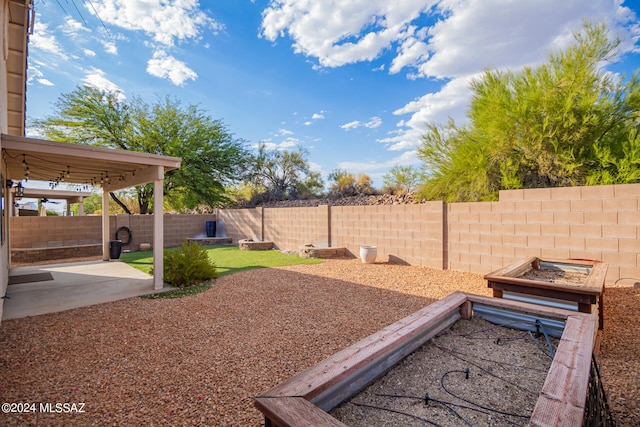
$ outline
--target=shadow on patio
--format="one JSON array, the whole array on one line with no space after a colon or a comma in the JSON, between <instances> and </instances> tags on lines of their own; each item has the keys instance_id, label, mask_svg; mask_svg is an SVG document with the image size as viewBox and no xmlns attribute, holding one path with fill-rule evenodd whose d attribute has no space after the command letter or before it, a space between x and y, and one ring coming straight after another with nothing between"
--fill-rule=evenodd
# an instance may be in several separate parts
<instances>
[{"instance_id":1,"label":"shadow on patio","mask_svg":"<svg viewBox=\"0 0 640 427\"><path fill-rule=\"evenodd\" d=\"M27 266L11 268L7 297L4 303L3 319L11 319L50 313L158 292L153 290L153 277L122 262L91 261L85 262Z\"/></svg>"}]
</instances>

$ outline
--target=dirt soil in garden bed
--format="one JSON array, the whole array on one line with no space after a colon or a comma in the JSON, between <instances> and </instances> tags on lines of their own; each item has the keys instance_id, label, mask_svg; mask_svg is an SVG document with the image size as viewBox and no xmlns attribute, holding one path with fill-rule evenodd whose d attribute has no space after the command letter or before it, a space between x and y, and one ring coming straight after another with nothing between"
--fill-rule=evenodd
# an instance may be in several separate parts
<instances>
[{"instance_id":1,"label":"dirt soil in garden bed","mask_svg":"<svg viewBox=\"0 0 640 427\"><path fill-rule=\"evenodd\" d=\"M407 315L457 290L487 296L491 293L481 275L388 264L363 264L357 260L328 260L321 264L254 270L223 277L207 292L180 299L148 299L136 298L29 318L3 321L0 327L0 395L2 402L63 403L84 403L84 413L76 414L32 412L21 414L0 414L0 425L80 426L97 425L192 425L259 426L264 420L253 406L252 398L323 359ZM613 408L622 425L640 425L638 379L640 375L638 311L640 307L640 289L631 287L608 287L606 292L605 323L602 351L604 383L610 388Z\"/></svg>"},{"instance_id":2,"label":"dirt soil in garden bed","mask_svg":"<svg viewBox=\"0 0 640 427\"><path fill-rule=\"evenodd\" d=\"M475 317L470 320L459 320L453 326L425 344L360 393L330 412L333 416L351 427L389 426L420 427L427 425L458 426L471 425L475 427L506 425L526 425L533 411L552 361L551 353L557 348L558 339L550 338L548 344L543 335L538 337L527 332L493 324Z\"/></svg>"},{"instance_id":3,"label":"dirt soil in garden bed","mask_svg":"<svg viewBox=\"0 0 640 427\"><path fill-rule=\"evenodd\" d=\"M518 277L520 278L535 281L554 283L563 285L578 286L583 286L589 274L581 271L573 271L571 270L565 271L555 268L542 267L539 269L533 269Z\"/></svg>"}]
</instances>

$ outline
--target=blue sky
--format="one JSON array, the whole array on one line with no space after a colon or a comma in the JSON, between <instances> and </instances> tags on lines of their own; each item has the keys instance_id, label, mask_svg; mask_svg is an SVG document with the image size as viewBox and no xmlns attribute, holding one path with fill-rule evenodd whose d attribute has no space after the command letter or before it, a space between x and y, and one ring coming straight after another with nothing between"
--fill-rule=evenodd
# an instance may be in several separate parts
<instances>
[{"instance_id":1,"label":"blue sky","mask_svg":"<svg viewBox=\"0 0 640 427\"><path fill-rule=\"evenodd\" d=\"M230 131L253 147L262 141L275 149L306 149L311 165L325 176L336 168L369 175L378 189L382 184L382 175L395 165L419 165L416 151L427 122L445 123L449 116L462 123L470 98L469 81L486 69L517 69L542 63L550 51L564 48L572 41L571 32L581 28L583 19L607 23L612 34L622 37L619 61L606 66L611 72L631 74L640 67L640 2L625 0L394 0L232 0L220 1L174 0L35 0L35 28L30 40L27 97L27 121L50 115L59 96L84 83L119 92L126 98L137 96L150 103L170 95L185 104L197 104L215 119L222 119Z\"/></svg>"}]
</instances>

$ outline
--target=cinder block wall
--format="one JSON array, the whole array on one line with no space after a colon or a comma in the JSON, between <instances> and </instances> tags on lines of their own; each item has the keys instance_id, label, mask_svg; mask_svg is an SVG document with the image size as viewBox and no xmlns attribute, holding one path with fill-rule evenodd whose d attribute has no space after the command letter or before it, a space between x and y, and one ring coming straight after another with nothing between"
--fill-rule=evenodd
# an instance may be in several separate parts
<instances>
[{"instance_id":1,"label":"cinder block wall","mask_svg":"<svg viewBox=\"0 0 640 427\"><path fill-rule=\"evenodd\" d=\"M360 245L378 245L379 259L424 266L485 274L526 256L565 259L578 258L609 262L607 284L622 278L640 279L640 184L621 185L501 191L499 202L445 204L439 201L413 205L246 209L218 211L218 218L224 222L226 234L235 241L246 238L262 238L273 241L279 249L296 251L304 244L343 246L357 257ZM94 243L101 241L101 217L11 217L11 248L23 248ZM165 246L180 245L185 238L203 235L205 220L216 220L216 215L169 215L165 216ZM152 241L153 217L148 215L138 216L119 215L110 218L112 232L125 225L133 231L133 239L128 248L135 251L140 243Z\"/></svg>"},{"instance_id":2,"label":"cinder block wall","mask_svg":"<svg viewBox=\"0 0 640 427\"><path fill-rule=\"evenodd\" d=\"M504 266L517 259L527 256L536 256L544 258L598 260L609 263L607 284L624 277L640 278L640 184L500 191L500 202L482 203L455 203L447 205L448 239L446 249L449 269L474 272L483 274Z\"/></svg>"},{"instance_id":3,"label":"cinder block wall","mask_svg":"<svg viewBox=\"0 0 640 427\"><path fill-rule=\"evenodd\" d=\"M254 209L236 209L218 210L218 219L224 223L224 229L227 237L231 237L234 244L239 240L250 238L259 240L263 238L262 233L262 208L256 208Z\"/></svg>"},{"instance_id":4,"label":"cinder block wall","mask_svg":"<svg viewBox=\"0 0 640 427\"><path fill-rule=\"evenodd\" d=\"M97 243L102 241L102 218L98 216L77 216L73 217L10 217L11 248L37 248L70 246ZM179 246L187 238L205 234L205 222L209 220L216 220L217 216L213 214L204 215L184 215L164 214L164 241L165 247ZM131 243L123 248L137 251L140 243L153 243L153 215L118 215L109 217L111 234L110 239L114 239L117 229L121 227L127 227L131 230L132 236ZM125 237L124 232L121 237Z\"/></svg>"},{"instance_id":5,"label":"cinder block wall","mask_svg":"<svg viewBox=\"0 0 640 427\"><path fill-rule=\"evenodd\" d=\"M91 216L63 217L27 217L10 217L10 242L12 248L34 248L68 246L96 243L101 242L101 217Z\"/></svg>"},{"instance_id":6,"label":"cinder block wall","mask_svg":"<svg viewBox=\"0 0 640 427\"><path fill-rule=\"evenodd\" d=\"M444 268L443 250L444 234L444 202L438 201L424 204L408 205L359 206L331 207L331 238L332 246L345 246L353 255L358 256L360 245L377 245L378 259L423 266L440 269Z\"/></svg>"},{"instance_id":7,"label":"cinder block wall","mask_svg":"<svg viewBox=\"0 0 640 427\"><path fill-rule=\"evenodd\" d=\"M318 246L327 246L329 242L329 206L323 204L322 206L306 208L270 208L264 210L264 239L268 241L273 241L275 246L280 250L293 251L298 251L300 246L310 244Z\"/></svg>"}]
</instances>

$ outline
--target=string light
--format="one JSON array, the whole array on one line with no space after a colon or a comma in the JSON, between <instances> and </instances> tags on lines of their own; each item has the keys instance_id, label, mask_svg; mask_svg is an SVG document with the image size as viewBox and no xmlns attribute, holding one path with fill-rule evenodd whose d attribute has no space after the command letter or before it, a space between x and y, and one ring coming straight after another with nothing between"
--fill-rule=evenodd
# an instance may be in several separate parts
<instances>
[{"instance_id":1,"label":"string light","mask_svg":"<svg viewBox=\"0 0 640 427\"><path fill-rule=\"evenodd\" d=\"M60 182L69 182L72 177L71 165L67 165L54 162L44 158L40 158L29 153L31 163L37 165L36 170L36 179L41 180L49 180L52 188L59 186ZM74 166L73 177L85 182L85 186L91 184L92 186L107 183L126 181L127 175L135 176L135 169L127 170L119 169L105 170L100 173L100 178L94 175L92 179L85 176L91 173L95 173L95 170L90 167ZM31 175L31 168L26 153L21 153L22 157L21 161L24 172L23 181L28 182ZM48 173L49 177L45 177Z\"/></svg>"}]
</instances>

